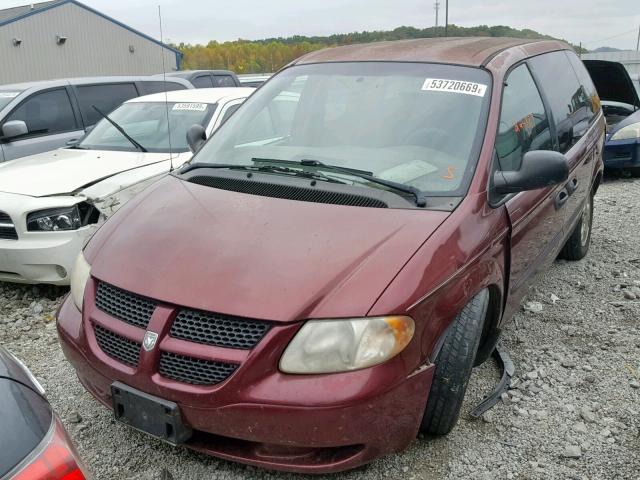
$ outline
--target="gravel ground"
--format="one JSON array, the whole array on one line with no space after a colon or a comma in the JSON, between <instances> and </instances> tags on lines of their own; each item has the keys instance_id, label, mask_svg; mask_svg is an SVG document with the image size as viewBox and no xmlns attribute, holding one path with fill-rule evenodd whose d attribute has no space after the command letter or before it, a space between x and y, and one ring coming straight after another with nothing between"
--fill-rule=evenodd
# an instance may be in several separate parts
<instances>
[{"instance_id":1,"label":"gravel ground","mask_svg":"<svg viewBox=\"0 0 640 480\"><path fill-rule=\"evenodd\" d=\"M472 421L467 414L495 385L500 375L492 361L474 371L462 417L456 429L444 439L418 438L405 453L384 458L353 472L326 478L481 479L638 479L640 467L640 218L640 180L608 179L596 197L592 250L586 260L576 263L558 262L541 278L504 336L504 343L513 357L517 371L513 389L482 420ZM229 463L163 444L115 423L110 414L85 393L58 347L53 315L64 289L0 285L0 341L25 361L46 388L50 400L63 419L89 469L97 479L277 479L301 478Z\"/></svg>"}]
</instances>

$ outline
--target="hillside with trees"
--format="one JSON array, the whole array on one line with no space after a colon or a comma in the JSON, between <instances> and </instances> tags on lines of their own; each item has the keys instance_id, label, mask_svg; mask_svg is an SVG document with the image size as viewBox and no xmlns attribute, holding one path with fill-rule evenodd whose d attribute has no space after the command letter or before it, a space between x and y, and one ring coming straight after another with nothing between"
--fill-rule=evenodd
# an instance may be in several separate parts
<instances>
[{"instance_id":1,"label":"hillside with trees","mask_svg":"<svg viewBox=\"0 0 640 480\"><path fill-rule=\"evenodd\" d=\"M306 53L327 47L381 41L439 37L445 36L444 27L432 27L423 29L403 26L390 31L366 31L320 37L293 36L285 38L272 38L261 40L240 40L221 43L212 41L205 45L194 45L182 43L176 46L184 55L182 69L230 69L240 74L274 72L293 60ZM475 36L486 37L512 37L538 39L549 39L554 38L528 29L519 30L506 26L491 26L461 27L449 24L448 36L459 37Z\"/></svg>"}]
</instances>

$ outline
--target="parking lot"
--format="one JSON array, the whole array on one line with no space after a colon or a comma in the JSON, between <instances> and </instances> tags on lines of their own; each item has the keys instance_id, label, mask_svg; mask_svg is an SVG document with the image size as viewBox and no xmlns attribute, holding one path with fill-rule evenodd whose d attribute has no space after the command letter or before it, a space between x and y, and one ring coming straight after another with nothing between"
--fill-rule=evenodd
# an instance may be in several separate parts
<instances>
[{"instance_id":1,"label":"parking lot","mask_svg":"<svg viewBox=\"0 0 640 480\"><path fill-rule=\"evenodd\" d=\"M473 375L461 422L451 435L441 439L420 438L404 453L383 458L362 469L332 478L399 478L414 479L449 478L517 478L638 479L640 443L640 249L637 242L640 219L640 179L608 178L596 197L592 251L586 259L577 263L557 262L531 292L504 336L504 342L514 359L517 371L512 392L480 421L469 420L468 413L493 387L500 376L494 363L488 362ZM0 284L0 344L6 345L30 367L46 389L49 398L73 438L84 461L96 479L295 478L229 463L163 444L120 425L81 387L58 345L53 315L65 290L52 287L15 286Z\"/></svg>"}]
</instances>

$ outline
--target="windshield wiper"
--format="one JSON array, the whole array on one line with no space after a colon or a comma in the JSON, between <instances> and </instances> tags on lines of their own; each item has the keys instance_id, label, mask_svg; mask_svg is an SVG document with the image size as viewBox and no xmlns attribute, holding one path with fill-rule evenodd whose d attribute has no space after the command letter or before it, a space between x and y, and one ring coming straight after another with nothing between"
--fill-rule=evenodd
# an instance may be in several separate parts
<instances>
[{"instance_id":1,"label":"windshield wiper","mask_svg":"<svg viewBox=\"0 0 640 480\"><path fill-rule=\"evenodd\" d=\"M146 153L149 151L134 139L118 124L107 115L100 110L99 108L92 104L92 108L96 110L101 116L112 124L134 147L141 152Z\"/></svg>"},{"instance_id":2,"label":"windshield wiper","mask_svg":"<svg viewBox=\"0 0 640 480\"><path fill-rule=\"evenodd\" d=\"M179 173L184 174L196 169L204 168L219 169L240 170L253 172L276 173L295 176L315 180L324 181L330 183L346 184L346 182L326 176L319 172L309 172L297 169L274 165L247 165L225 164L192 163L182 168Z\"/></svg>"},{"instance_id":3,"label":"windshield wiper","mask_svg":"<svg viewBox=\"0 0 640 480\"><path fill-rule=\"evenodd\" d=\"M382 185L390 189L409 194L415 198L415 202L418 207L424 208L427 204L427 197L424 192L417 188L412 186L382 179L374 176L372 172L344 167L324 164L325 163L315 160L310 160L292 161L286 160L253 158L252 160L257 163L270 163L276 165L292 165L306 167L311 167L316 169L359 177L371 183Z\"/></svg>"}]
</instances>

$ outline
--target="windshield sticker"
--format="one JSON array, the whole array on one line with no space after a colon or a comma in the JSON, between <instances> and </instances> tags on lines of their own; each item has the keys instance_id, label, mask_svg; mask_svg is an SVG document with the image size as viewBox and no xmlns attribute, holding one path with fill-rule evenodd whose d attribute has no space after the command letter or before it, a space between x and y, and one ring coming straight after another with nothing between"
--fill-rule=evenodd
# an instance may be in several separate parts
<instances>
[{"instance_id":1,"label":"windshield sticker","mask_svg":"<svg viewBox=\"0 0 640 480\"><path fill-rule=\"evenodd\" d=\"M455 93L472 95L482 97L484 97L487 89L487 85L471 82L446 79L439 79L427 78L422 88L423 91L434 91Z\"/></svg>"},{"instance_id":2,"label":"windshield sticker","mask_svg":"<svg viewBox=\"0 0 640 480\"><path fill-rule=\"evenodd\" d=\"M18 96L21 92L0 92L0 98L14 98Z\"/></svg>"},{"instance_id":3,"label":"windshield sticker","mask_svg":"<svg viewBox=\"0 0 640 480\"><path fill-rule=\"evenodd\" d=\"M178 103L173 106L172 111L196 111L201 112L206 111L207 105L202 103Z\"/></svg>"}]
</instances>

